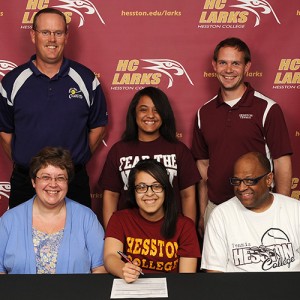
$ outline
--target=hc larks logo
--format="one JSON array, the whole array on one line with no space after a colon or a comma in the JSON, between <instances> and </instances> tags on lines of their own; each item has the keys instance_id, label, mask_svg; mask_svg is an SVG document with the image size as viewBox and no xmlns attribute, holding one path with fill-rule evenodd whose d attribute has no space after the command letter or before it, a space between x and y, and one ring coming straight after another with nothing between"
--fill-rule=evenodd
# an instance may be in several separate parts
<instances>
[{"instance_id":1,"label":"hc larks logo","mask_svg":"<svg viewBox=\"0 0 300 300\"><path fill-rule=\"evenodd\" d=\"M66 17L67 23L71 23L72 15L74 13L78 15L80 19L78 27L83 26L85 21L85 14L88 15L96 14L102 24L106 24L98 11L95 5L91 1L87 0L80 1L76 0L57 0L64 3L59 5L55 5L48 3L51 1L39 0L27 0L26 10L24 14L22 22L24 25L21 26L22 29L31 29L33 21L34 16L37 12L37 11L51 6L52 7L57 8L62 10Z\"/></svg>"},{"instance_id":2,"label":"hc larks logo","mask_svg":"<svg viewBox=\"0 0 300 300\"><path fill-rule=\"evenodd\" d=\"M0 76L2 76L2 77L11 70L15 68L16 67L18 66L14 63L10 61L6 60L0 60Z\"/></svg>"},{"instance_id":3,"label":"hc larks logo","mask_svg":"<svg viewBox=\"0 0 300 300\"><path fill-rule=\"evenodd\" d=\"M162 59L142 59L142 61L148 62L152 64L153 64L153 66L143 67L143 69L147 69L157 71L162 73L168 76L169 79L168 88L173 86L173 75L177 76L181 76L185 75L192 86L193 85L194 85L185 69L184 68L180 63L174 60ZM171 76L171 72L172 70L172 74Z\"/></svg>"},{"instance_id":4,"label":"hc larks logo","mask_svg":"<svg viewBox=\"0 0 300 300\"><path fill-rule=\"evenodd\" d=\"M54 6L54 7L64 9L70 11L72 11L79 15L80 19L79 27L83 26L85 20L84 15L80 12L82 11L86 14L90 15L92 14L96 14L100 20L102 24L106 24L95 6L92 2L93 1L85 0L81 1L73 0L60 0L60 2L66 3L64 4Z\"/></svg>"},{"instance_id":5,"label":"hc larks logo","mask_svg":"<svg viewBox=\"0 0 300 300\"><path fill-rule=\"evenodd\" d=\"M255 22L254 27L260 25L262 15L272 14L278 24L281 24L274 10L268 1L264 0L235 0L237 3L238 4L228 5L228 2L233 2L234 0L206 0L204 5L204 9L201 14L199 22L198 28L244 28L244 25L248 20L249 15L251 14L255 15ZM231 8L237 8L241 10L230 10L226 9L226 4Z\"/></svg>"},{"instance_id":6,"label":"hc larks logo","mask_svg":"<svg viewBox=\"0 0 300 300\"><path fill-rule=\"evenodd\" d=\"M300 59L298 58L282 58L279 63L278 70L277 74L276 72L273 88L274 89L300 89Z\"/></svg>"},{"instance_id":7,"label":"hc larks logo","mask_svg":"<svg viewBox=\"0 0 300 300\"><path fill-rule=\"evenodd\" d=\"M111 85L120 85L124 86L135 85L158 85L161 81L163 75L166 75L168 78L168 84L167 88L173 87L174 82L174 78L184 76L188 81L192 85L194 85L192 81L184 67L178 61L167 59L134 59L132 60L119 60L113 80ZM148 64L144 66L140 66L140 61L148 63ZM139 72L142 70L150 70L153 72ZM111 88L114 89L120 89L118 88Z\"/></svg>"},{"instance_id":8,"label":"hc larks logo","mask_svg":"<svg viewBox=\"0 0 300 300\"><path fill-rule=\"evenodd\" d=\"M230 6L233 7L237 7L248 11L256 15L256 21L254 27L258 26L260 23L260 18L261 20L260 14L268 14L272 13L278 24L281 24L272 7L266 0L237 0L238 2L242 2L242 4L232 5Z\"/></svg>"}]
</instances>

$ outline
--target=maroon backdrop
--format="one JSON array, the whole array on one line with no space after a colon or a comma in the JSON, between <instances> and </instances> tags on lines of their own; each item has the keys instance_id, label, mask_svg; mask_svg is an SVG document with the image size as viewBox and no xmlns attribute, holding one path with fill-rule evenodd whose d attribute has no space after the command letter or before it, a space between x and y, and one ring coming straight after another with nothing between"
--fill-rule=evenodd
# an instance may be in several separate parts
<instances>
[{"instance_id":1,"label":"maroon backdrop","mask_svg":"<svg viewBox=\"0 0 300 300\"><path fill-rule=\"evenodd\" d=\"M129 102L136 91L150 84L159 87L169 96L177 121L178 137L189 146L191 145L192 128L196 110L200 106L214 95L218 87L211 64L212 53L215 46L220 40L232 36L241 37L249 46L252 53L252 66L247 79L258 90L278 102L284 111L294 151L293 160L292 198L300 199L299 179L300 175L300 127L299 120L300 82L299 33L300 9L299 0L282 1L272 0L193 0L189 1L173 0L154 0L150 1L130 0L93 0L89 1L59 0L12 0L1 1L0 10L0 79L10 70L28 60L34 51L29 35L33 16L40 9L51 6L60 9L65 13L70 24L70 36L65 55L86 65L99 77L108 100L109 118L108 133L102 146L98 149L88 165L93 202L93 209L101 217L102 196L98 181L108 150L119 139L125 124L125 116ZM0 148L0 215L7 209L10 186L9 182L12 165Z\"/></svg>"}]
</instances>

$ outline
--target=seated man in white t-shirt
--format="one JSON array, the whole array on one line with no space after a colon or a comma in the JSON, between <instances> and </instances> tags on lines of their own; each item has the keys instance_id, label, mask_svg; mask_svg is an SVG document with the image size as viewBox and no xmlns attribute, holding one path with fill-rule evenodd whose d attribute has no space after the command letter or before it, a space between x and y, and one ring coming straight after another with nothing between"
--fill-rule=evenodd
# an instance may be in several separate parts
<instances>
[{"instance_id":1,"label":"seated man in white t-shirt","mask_svg":"<svg viewBox=\"0 0 300 300\"><path fill-rule=\"evenodd\" d=\"M246 271L250 272L271 271L300 271L300 201L283 195L269 192L273 181L273 176L269 160L262 154L255 152L251 152L239 157L234 166L234 176L229 180L234 189L235 197L221 204L214 209L209 219L205 233L204 240L201 267L209 272L241 272Z\"/></svg>"}]
</instances>

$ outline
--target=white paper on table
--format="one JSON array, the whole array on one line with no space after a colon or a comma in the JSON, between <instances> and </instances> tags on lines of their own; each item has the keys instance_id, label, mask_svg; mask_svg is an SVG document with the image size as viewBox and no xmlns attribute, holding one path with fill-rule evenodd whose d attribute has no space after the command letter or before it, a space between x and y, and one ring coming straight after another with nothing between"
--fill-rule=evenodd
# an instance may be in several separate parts
<instances>
[{"instance_id":1,"label":"white paper on table","mask_svg":"<svg viewBox=\"0 0 300 300\"><path fill-rule=\"evenodd\" d=\"M114 279L112 287L111 295L110 299L131 298L167 298L168 294L167 283L166 278L140 278L132 283L127 283L122 279Z\"/></svg>"}]
</instances>

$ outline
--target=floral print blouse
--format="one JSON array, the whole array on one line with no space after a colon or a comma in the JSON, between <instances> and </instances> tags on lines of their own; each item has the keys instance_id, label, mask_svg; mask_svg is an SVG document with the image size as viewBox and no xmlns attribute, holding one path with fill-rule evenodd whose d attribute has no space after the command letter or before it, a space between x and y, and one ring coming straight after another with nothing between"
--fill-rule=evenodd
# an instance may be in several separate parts
<instances>
[{"instance_id":1,"label":"floral print blouse","mask_svg":"<svg viewBox=\"0 0 300 300\"><path fill-rule=\"evenodd\" d=\"M64 231L63 229L57 232L52 234L48 234L40 231L34 228L32 232L33 238L33 242L36 259L36 274L56 274L56 266L58 253Z\"/></svg>"}]
</instances>

